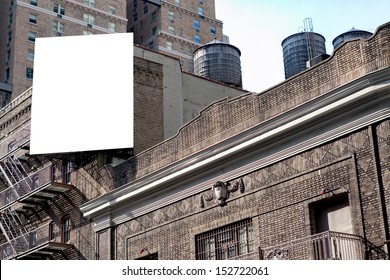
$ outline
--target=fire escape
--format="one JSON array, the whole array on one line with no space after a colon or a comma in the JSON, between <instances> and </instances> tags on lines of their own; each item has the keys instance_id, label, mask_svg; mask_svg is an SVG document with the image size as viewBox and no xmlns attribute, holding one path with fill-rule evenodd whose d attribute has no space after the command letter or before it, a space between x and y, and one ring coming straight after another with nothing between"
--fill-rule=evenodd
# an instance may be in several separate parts
<instances>
[{"instance_id":1,"label":"fire escape","mask_svg":"<svg viewBox=\"0 0 390 280\"><path fill-rule=\"evenodd\" d=\"M2 188L0 190L0 228L3 236L1 236L2 242L0 246L0 259L45 258L57 252L62 251L72 246L64 242L60 232L54 230L54 223L50 221L44 224L37 225L30 223L27 213L32 213L37 207L41 207L50 200L59 195L65 192L73 187L64 172L66 167L62 167L62 163L54 163L47 161L47 163L35 163L33 157L28 156L29 147L30 125L29 123L4 139L0 143L0 179Z\"/></svg>"}]
</instances>

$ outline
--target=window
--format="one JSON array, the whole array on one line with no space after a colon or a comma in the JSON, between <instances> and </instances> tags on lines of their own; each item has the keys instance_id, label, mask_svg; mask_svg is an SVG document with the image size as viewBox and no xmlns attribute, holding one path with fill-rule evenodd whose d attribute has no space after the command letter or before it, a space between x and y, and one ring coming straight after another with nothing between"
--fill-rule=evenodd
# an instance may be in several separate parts
<instances>
[{"instance_id":1,"label":"window","mask_svg":"<svg viewBox=\"0 0 390 280\"><path fill-rule=\"evenodd\" d=\"M199 35L195 35L194 38L194 42L200 44L200 40L201 42L200 37Z\"/></svg>"},{"instance_id":2,"label":"window","mask_svg":"<svg viewBox=\"0 0 390 280\"><path fill-rule=\"evenodd\" d=\"M7 149L8 147L8 153L13 151L13 150L17 148L17 143L15 139L14 141L12 141L9 143Z\"/></svg>"},{"instance_id":3,"label":"window","mask_svg":"<svg viewBox=\"0 0 390 280\"><path fill-rule=\"evenodd\" d=\"M152 21L156 21L157 17L157 13L155 12L154 11L151 15L151 17Z\"/></svg>"},{"instance_id":4,"label":"window","mask_svg":"<svg viewBox=\"0 0 390 280\"><path fill-rule=\"evenodd\" d=\"M33 68L27 67L26 70L26 78L29 79L33 79Z\"/></svg>"},{"instance_id":5,"label":"window","mask_svg":"<svg viewBox=\"0 0 390 280\"><path fill-rule=\"evenodd\" d=\"M188 60L187 65L187 70L190 72L194 72L194 65L192 60Z\"/></svg>"},{"instance_id":6,"label":"window","mask_svg":"<svg viewBox=\"0 0 390 280\"><path fill-rule=\"evenodd\" d=\"M31 232L30 235L30 246L34 246L37 245L37 232Z\"/></svg>"},{"instance_id":7,"label":"window","mask_svg":"<svg viewBox=\"0 0 390 280\"><path fill-rule=\"evenodd\" d=\"M63 183L68 184L72 183L71 182L72 163L71 162L67 162L63 168Z\"/></svg>"},{"instance_id":8,"label":"window","mask_svg":"<svg viewBox=\"0 0 390 280\"><path fill-rule=\"evenodd\" d=\"M49 240L54 240L55 238L55 224L52 220L52 222L50 222L49 227Z\"/></svg>"},{"instance_id":9,"label":"window","mask_svg":"<svg viewBox=\"0 0 390 280\"><path fill-rule=\"evenodd\" d=\"M7 205L8 204L14 201L15 201L13 189L11 190L7 192L6 193L5 201Z\"/></svg>"},{"instance_id":10,"label":"window","mask_svg":"<svg viewBox=\"0 0 390 280\"><path fill-rule=\"evenodd\" d=\"M112 32L116 32L115 31L116 26L115 23L111 22L108 22L108 30Z\"/></svg>"},{"instance_id":11,"label":"window","mask_svg":"<svg viewBox=\"0 0 390 280\"><path fill-rule=\"evenodd\" d=\"M166 43L166 47L168 50L172 50L172 42L167 41Z\"/></svg>"},{"instance_id":12,"label":"window","mask_svg":"<svg viewBox=\"0 0 390 280\"><path fill-rule=\"evenodd\" d=\"M87 30L83 30L83 35L93 35L93 33L91 31Z\"/></svg>"},{"instance_id":13,"label":"window","mask_svg":"<svg viewBox=\"0 0 390 280\"><path fill-rule=\"evenodd\" d=\"M61 239L62 243L66 243L70 241L71 225L70 215L66 215L62 218L61 225Z\"/></svg>"},{"instance_id":14,"label":"window","mask_svg":"<svg viewBox=\"0 0 390 280\"><path fill-rule=\"evenodd\" d=\"M10 30L7 35L7 43L10 43L12 39L12 33Z\"/></svg>"},{"instance_id":15,"label":"window","mask_svg":"<svg viewBox=\"0 0 390 280\"><path fill-rule=\"evenodd\" d=\"M138 17L137 18L137 13L134 13L133 16L133 21L137 21Z\"/></svg>"},{"instance_id":16,"label":"window","mask_svg":"<svg viewBox=\"0 0 390 280\"><path fill-rule=\"evenodd\" d=\"M204 11L202 7L199 7L198 10L198 14L203 17L204 15Z\"/></svg>"},{"instance_id":17,"label":"window","mask_svg":"<svg viewBox=\"0 0 390 280\"><path fill-rule=\"evenodd\" d=\"M8 81L10 77L10 68L8 68L10 67L6 68L5 75L5 82L9 82Z\"/></svg>"},{"instance_id":18,"label":"window","mask_svg":"<svg viewBox=\"0 0 390 280\"><path fill-rule=\"evenodd\" d=\"M93 16L89 14L84 14L83 16L84 22L85 22L92 25L94 24L94 20L95 20L94 16Z\"/></svg>"},{"instance_id":19,"label":"window","mask_svg":"<svg viewBox=\"0 0 390 280\"><path fill-rule=\"evenodd\" d=\"M90 6L91 7L95 7L95 0L84 0L84 4Z\"/></svg>"},{"instance_id":20,"label":"window","mask_svg":"<svg viewBox=\"0 0 390 280\"><path fill-rule=\"evenodd\" d=\"M169 20L174 21L174 13L172 12L168 12L168 18Z\"/></svg>"},{"instance_id":21,"label":"window","mask_svg":"<svg viewBox=\"0 0 390 280\"><path fill-rule=\"evenodd\" d=\"M175 0L175 4L178 6L180 6L181 2L180 0Z\"/></svg>"},{"instance_id":22,"label":"window","mask_svg":"<svg viewBox=\"0 0 390 280\"><path fill-rule=\"evenodd\" d=\"M173 26L169 26L168 28L168 32L171 34L175 34L175 28Z\"/></svg>"},{"instance_id":23,"label":"window","mask_svg":"<svg viewBox=\"0 0 390 280\"><path fill-rule=\"evenodd\" d=\"M30 0L30 4L36 6L37 6L37 0Z\"/></svg>"},{"instance_id":24,"label":"window","mask_svg":"<svg viewBox=\"0 0 390 280\"><path fill-rule=\"evenodd\" d=\"M200 29L200 22L198 20L194 20L194 27L198 32Z\"/></svg>"},{"instance_id":25,"label":"window","mask_svg":"<svg viewBox=\"0 0 390 280\"><path fill-rule=\"evenodd\" d=\"M39 177L38 175L34 175L31 180L32 182L32 188L33 190L39 188Z\"/></svg>"},{"instance_id":26,"label":"window","mask_svg":"<svg viewBox=\"0 0 390 280\"><path fill-rule=\"evenodd\" d=\"M52 29L55 31L62 33L64 32L64 24L62 23L57 21L53 21L53 25Z\"/></svg>"},{"instance_id":27,"label":"window","mask_svg":"<svg viewBox=\"0 0 390 280\"><path fill-rule=\"evenodd\" d=\"M254 242L253 225L251 219L248 219L235 223L195 236L196 246L196 259L201 260L223 260L250 253L254 251Z\"/></svg>"},{"instance_id":28,"label":"window","mask_svg":"<svg viewBox=\"0 0 390 280\"><path fill-rule=\"evenodd\" d=\"M154 43L155 42L151 41L148 46L150 50L151 49L154 49Z\"/></svg>"},{"instance_id":29,"label":"window","mask_svg":"<svg viewBox=\"0 0 390 280\"><path fill-rule=\"evenodd\" d=\"M29 49L27 53L27 60L34 61L34 50L33 49Z\"/></svg>"},{"instance_id":30,"label":"window","mask_svg":"<svg viewBox=\"0 0 390 280\"><path fill-rule=\"evenodd\" d=\"M62 6L58 4L54 4L54 6L53 11L58 14L65 15L65 8Z\"/></svg>"},{"instance_id":31,"label":"window","mask_svg":"<svg viewBox=\"0 0 390 280\"><path fill-rule=\"evenodd\" d=\"M13 21L13 14L11 13L8 18L8 25L11 25Z\"/></svg>"},{"instance_id":32,"label":"window","mask_svg":"<svg viewBox=\"0 0 390 280\"><path fill-rule=\"evenodd\" d=\"M6 63L8 64L10 62L11 58L11 50L7 50L6 57Z\"/></svg>"},{"instance_id":33,"label":"window","mask_svg":"<svg viewBox=\"0 0 390 280\"><path fill-rule=\"evenodd\" d=\"M211 27L210 30L211 35L216 35L216 28L215 27Z\"/></svg>"},{"instance_id":34,"label":"window","mask_svg":"<svg viewBox=\"0 0 390 280\"><path fill-rule=\"evenodd\" d=\"M203 4L203 0L199 0L199 3L202 4Z\"/></svg>"},{"instance_id":35,"label":"window","mask_svg":"<svg viewBox=\"0 0 390 280\"><path fill-rule=\"evenodd\" d=\"M108 12L111 14L115 15L116 13L116 8L114 6L110 6L109 4L108 8Z\"/></svg>"},{"instance_id":36,"label":"window","mask_svg":"<svg viewBox=\"0 0 390 280\"><path fill-rule=\"evenodd\" d=\"M11 258L14 254L13 251L13 247L10 245L6 243L4 243L4 245L2 247L2 259L4 260L8 258L10 256Z\"/></svg>"},{"instance_id":37,"label":"window","mask_svg":"<svg viewBox=\"0 0 390 280\"><path fill-rule=\"evenodd\" d=\"M157 27L153 27L152 30L152 34L153 36L157 35Z\"/></svg>"},{"instance_id":38,"label":"window","mask_svg":"<svg viewBox=\"0 0 390 280\"><path fill-rule=\"evenodd\" d=\"M144 5L143 11L144 9L144 13L145 15L148 11L148 5Z\"/></svg>"},{"instance_id":39,"label":"window","mask_svg":"<svg viewBox=\"0 0 390 280\"><path fill-rule=\"evenodd\" d=\"M51 180L52 182L56 182L57 180L57 175L58 177L57 173L57 169L55 165L52 165L51 168Z\"/></svg>"}]
</instances>

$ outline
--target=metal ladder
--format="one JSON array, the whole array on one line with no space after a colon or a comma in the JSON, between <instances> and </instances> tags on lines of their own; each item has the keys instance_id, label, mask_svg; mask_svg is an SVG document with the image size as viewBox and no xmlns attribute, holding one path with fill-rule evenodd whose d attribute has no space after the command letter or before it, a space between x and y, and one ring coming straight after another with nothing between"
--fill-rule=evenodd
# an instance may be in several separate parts
<instances>
[{"instance_id":1,"label":"metal ladder","mask_svg":"<svg viewBox=\"0 0 390 280\"><path fill-rule=\"evenodd\" d=\"M4 164L5 168L1 168L0 171L2 171L5 176L7 181L17 192L18 196L22 196L32 190L32 180L29 176L27 172L18 158L11 155L5 159Z\"/></svg>"},{"instance_id":2,"label":"metal ladder","mask_svg":"<svg viewBox=\"0 0 390 280\"><path fill-rule=\"evenodd\" d=\"M0 227L7 241L11 246L14 255L21 251L25 250L29 245L29 241L27 237L28 232L22 221L17 213L13 207L7 207L1 214Z\"/></svg>"}]
</instances>

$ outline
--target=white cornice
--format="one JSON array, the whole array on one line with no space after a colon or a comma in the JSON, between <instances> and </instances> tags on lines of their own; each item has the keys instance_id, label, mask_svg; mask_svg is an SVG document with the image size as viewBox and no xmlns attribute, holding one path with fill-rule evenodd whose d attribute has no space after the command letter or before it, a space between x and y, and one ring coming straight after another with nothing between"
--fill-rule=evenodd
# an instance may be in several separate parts
<instances>
[{"instance_id":1,"label":"white cornice","mask_svg":"<svg viewBox=\"0 0 390 280\"><path fill-rule=\"evenodd\" d=\"M390 92L390 81L376 83L364 78L343 88L338 89L297 108L276 117L261 124L249 133L242 133L235 137L230 138L220 145L214 145L209 152L203 151L177 163L173 163L171 167L164 168L151 175L151 178L146 177L127 184L108 194L87 203L80 208L84 216L97 217L109 212L114 213L111 217L113 224L118 224L135 217L208 189L213 182L218 179L229 180L243 175L254 170L281 160L321 144L352 132L369 124L390 117L389 96L383 93L385 91ZM286 138L301 134L307 135L311 130L313 134L308 140L284 148L270 155L253 162L215 176L209 180L203 180L199 183L186 189L177 191L173 194L162 195L146 202L142 199L138 200L136 198L147 196L169 185L175 184L179 181L186 180L195 174L207 170L212 166L218 166L222 162L236 159L256 150L265 149L272 144ZM318 130L318 123L327 123L332 119L347 122L323 133ZM356 119L342 119L355 113L359 109L373 105L386 106L373 112L368 112L363 116L356 114ZM124 214L124 211L130 211L132 215ZM125 206L125 210L119 210ZM317 127L313 124L317 123Z\"/></svg>"}]
</instances>

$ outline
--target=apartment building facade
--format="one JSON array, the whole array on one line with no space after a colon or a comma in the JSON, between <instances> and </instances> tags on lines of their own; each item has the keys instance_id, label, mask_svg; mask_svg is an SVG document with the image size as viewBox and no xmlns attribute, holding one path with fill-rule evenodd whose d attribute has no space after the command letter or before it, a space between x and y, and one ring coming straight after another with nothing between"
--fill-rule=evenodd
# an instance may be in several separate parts
<instances>
[{"instance_id":1,"label":"apartment building facade","mask_svg":"<svg viewBox=\"0 0 390 280\"><path fill-rule=\"evenodd\" d=\"M115 168L117 187L107 194L87 202L80 209L84 217L91 219L97 242L96 252L99 259L200 259L295 259L304 260L389 259L390 163L390 86L388 78L390 71L390 23L379 26L373 38L349 41L334 52L330 58L264 92L257 94L249 93L234 99L215 102L202 111L200 116L181 128L179 134L139 154Z\"/></svg>"},{"instance_id":2,"label":"apartment building facade","mask_svg":"<svg viewBox=\"0 0 390 280\"><path fill-rule=\"evenodd\" d=\"M104 0L100 1L90 0L61 0L57 1L45 0L1 0L1 25L5 27L1 29L0 34L0 79L1 84L0 91L0 108L12 100L32 86L32 82L34 71L33 67L34 57L34 43L36 38L43 37L84 35L93 34L103 34L119 32L126 32L127 19L126 18L126 4L125 0ZM59 83L61 83L61 77L59 77Z\"/></svg>"},{"instance_id":3,"label":"apartment building facade","mask_svg":"<svg viewBox=\"0 0 390 280\"><path fill-rule=\"evenodd\" d=\"M212 81L181 71L179 60L144 48L134 47L134 141L134 149L103 151L72 154L31 156L29 150L30 127L33 87L26 91L0 111L0 251L1 259L17 258L22 259L46 258L59 259L96 259L94 234L89 220L83 217L80 208L82 204L107 192L114 188L112 173L116 166L130 157L145 150L178 133L178 129L185 123L189 121L211 102L228 97L234 98L246 93L245 91ZM73 133L71 128L65 133ZM51 137L49 130L46 137Z\"/></svg>"},{"instance_id":4,"label":"apartment building facade","mask_svg":"<svg viewBox=\"0 0 390 280\"><path fill-rule=\"evenodd\" d=\"M189 72L193 73L193 52L199 47L210 42L215 39L223 41L222 26L222 22L216 19L215 10L215 0L179 0L153 1L127 0L127 4L128 32L135 32L134 43L141 45L156 51L168 54L179 59L183 70Z\"/></svg>"},{"instance_id":5,"label":"apartment building facade","mask_svg":"<svg viewBox=\"0 0 390 280\"><path fill-rule=\"evenodd\" d=\"M196 259L388 259L390 248L390 189L389 157L390 143L390 86L388 78L390 71L390 22L378 27L372 38L349 41L335 51L330 58L261 93L248 93L214 102L201 111L198 117L181 127L176 135L116 162L111 159L120 156L120 152L111 156L107 151L53 157L33 156L28 155L30 91L0 113L0 185L0 206L1 216L0 255L5 259ZM155 94L155 107L162 102L161 91L172 79L157 60L145 60L149 51L142 48L139 57L135 61L135 99L143 100L146 89ZM140 123L136 136L153 127ZM187 83L195 78L202 82L201 78L186 73Z\"/></svg>"}]
</instances>

